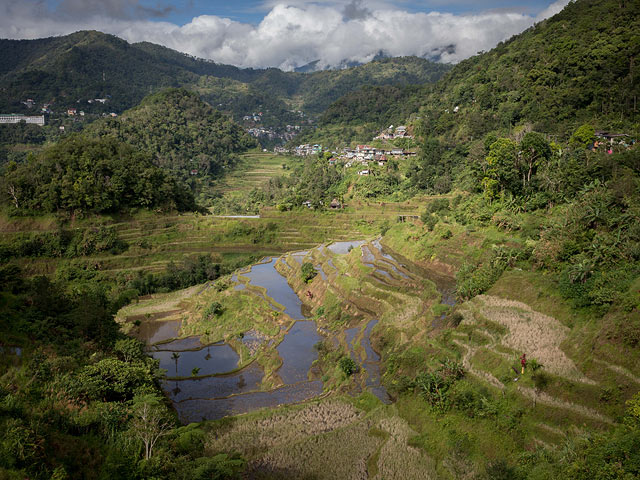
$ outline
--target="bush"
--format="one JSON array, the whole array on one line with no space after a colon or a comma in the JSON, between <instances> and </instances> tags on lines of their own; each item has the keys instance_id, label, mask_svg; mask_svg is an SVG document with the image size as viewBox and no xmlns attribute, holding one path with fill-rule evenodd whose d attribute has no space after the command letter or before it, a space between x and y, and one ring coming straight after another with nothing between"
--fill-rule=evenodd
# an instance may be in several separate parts
<instances>
[{"instance_id":1,"label":"bush","mask_svg":"<svg viewBox=\"0 0 640 480\"><path fill-rule=\"evenodd\" d=\"M350 376L358 371L358 366L352 358L344 356L339 361L339 367L347 377Z\"/></svg>"},{"instance_id":2,"label":"bush","mask_svg":"<svg viewBox=\"0 0 640 480\"><path fill-rule=\"evenodd\" d=\"M224 309L221 303L216 301L214 301L206 308L203 314L204 318L209 319L220 315L223 313Z\"/></svg>"},{"instance_id":3,"label":"bush","mask_svg":"<svg viewBox=\"0 0 640 480\"><path fill-rule=\"evenodd\" d=\"M425 211L430 214L436 213L437 214L441 214L448 211L450 207L449 200L445 198L439 198L441 199L436 199L429 203Z\"/></svg>"},{"instance_id":4,"label":"bush","mask_svg":"<svg viewBox=\"0 0 640 480\"><path fill-rule=\"evenodd\" d=\"M313 264L308 262L305 262L302 266L301 268L302 278L305 283L308 283L317 275L317 271L315 269Z\"/></svg>"},{"instance_id":5,"label":"bush","mask_svg":"<svg viewBox=\"0 0 640 480\"><path fill-rule=\"evenodd\" d=\"M424 212L421 216L421 220L425 226L426 226L429 231L433 231L433 230L435 226L438 222L438 218L434 215L430 213L426 212Z\"/></svg>"}]
</instances>

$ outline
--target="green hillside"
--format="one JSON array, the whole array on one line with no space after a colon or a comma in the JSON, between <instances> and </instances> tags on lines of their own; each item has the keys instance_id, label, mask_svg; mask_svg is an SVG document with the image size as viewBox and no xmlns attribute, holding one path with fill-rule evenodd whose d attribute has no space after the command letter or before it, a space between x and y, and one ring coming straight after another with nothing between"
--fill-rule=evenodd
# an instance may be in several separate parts
<instances>
[{"instance_id":1,"label":"green hillside","mask_svg":"<svg viewBox=\"0 0 640 480\"><path fill-rule=\"evenodd\" d=\"M29 111L21 102L31 97L38 104L53 103L53 111L78 106L79 99L84 109L90 112L120 112L137 104L146 95L162 88L184 86L197 89L201 96L214 106L232 114L236 120L255 111L269 112L264 121L272 125L281 125L300 118L290 110L302 110L311 114L317 114L342 95L366 84L381 85L393 84L398 85L419 84L437 80L449 67L413 57L381 60L357 67L307 74L282 71L274 68L264 69L242 69L199 59L147 42L131 44L114 36L92 31L82 31L70 35L36 40L0 40L0 80L7 86L0 94L0 110ZM237 85L231 97L226 88L220 88L220 83ZM87 104L87 99L106 98L108 102Z\"/></svg>"},{"instance_id":2,"label":"green hillside","mask_svg":"<svg viewBox=\"0 0 640 480\"><path fill-rule=\"evenodd\" d=\"M90 125L83 134L92 137L112 137L153 154L155 165L172 170L184 180L212 179L223 173L224 169L233 167L234 155L255 146L255 141L230 119L205 103L195 94L183 89L168 89L147 97L135 108L125 111L121 116L97 121Z\"/></svg>"},{"instance_id":3,"label":"green hillside","mask_svg":"<svg viewBox=\"0 0 640 480\"><path fill-rule=\"evenodd\" d=\"M638 118L637 98L640 93L640 80L635 69L634 59L640 54L640 6L635 2L582 0L571 3L559 14L540 23L486 53L461 62L424 98L420 113L424 118L424 132L464 142L493 130L508 130L518 125L530 124L534 130L567 137L580 123L591 122L603 130L637 128Z\"/></svg>"},{"instance_id":4,"label":"green hillside","mask_svg":"<svg viewBox=\"0 0 640 480\"><path fill-rule=\"evenodd\" d=\"M637 2L578 1L571 3L560 13L501 43L490 51L460 62L438 82L418 88L365 88L346 95L327 109L322 118L318 136L333 126L364 124L374 119L377 127L383 127L386 122L404 114L403 123L413 114L424 136L438 137L448 145L470 142L492 131L509 132L521 126L565 139L582 123L590 122L598 129L627 133L638 130L640 83L634 60L640 54L639 13Z\"/></svg>"}]
</instances>

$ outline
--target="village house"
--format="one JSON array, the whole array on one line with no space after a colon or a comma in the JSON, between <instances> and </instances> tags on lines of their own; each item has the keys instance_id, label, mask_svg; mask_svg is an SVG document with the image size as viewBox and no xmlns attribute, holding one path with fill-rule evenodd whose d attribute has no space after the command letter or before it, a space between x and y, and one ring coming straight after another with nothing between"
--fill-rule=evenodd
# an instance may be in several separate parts
<instances>
[{"instance_id":1,"label":"village house","mask_svg":"<svg viewBox=\"0 0 640 480\"><path fill-rule=\"evenodd\" d=\"M333 198L329 206L332 209L341 209L342 207L342 205L337 198Z\"/></svg>"},{"instance_id":2,"label":"village house","mask_svg":"<svg viewBox=\"0 0 640 480\"><path fill-rule=\"evenodd\" d=\"M312 145L308 144L303 144L295 148L294 154L298 156L306 156L321 153L322 151L322 146L317 144Z\"/></svg>"},{"instance_id":3,"label":"village house","mask_svg":"<svg viewBox=\"0 0 640 480\"><path fill-rule=\"evenodd\" d=\"M0 124L14 124L22 122L29 124L34 124L42 126L45 124L44 115L31 116L27 116L20 114L0 114Z\"/></svg>"}]
</instances>

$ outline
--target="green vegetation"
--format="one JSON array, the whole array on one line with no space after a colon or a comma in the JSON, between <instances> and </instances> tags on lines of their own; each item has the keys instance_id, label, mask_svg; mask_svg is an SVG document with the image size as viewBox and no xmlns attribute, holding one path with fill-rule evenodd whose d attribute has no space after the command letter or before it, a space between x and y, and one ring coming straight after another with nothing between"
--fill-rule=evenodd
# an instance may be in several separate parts
<instances>
[{"instance_id":1,"label":"green vegetation","mask_svg":"<svg viewBox=\"0 0 640 480\"><path fill-rule=\"evenodd\" d=\"M350 376L358 371L358 366L352 358L348 357L342 357L338 363L339 367L346 376Z\"/></svg>"},{"instance_id":2,"label":"green vegetation","mask_svg":"<svg viewBox=\"0 0 640 480\"><path fill-rule=\"evenodd\" d=\"M9 478L28 476L32 478L102 478L109 476L136 478L159 476L166 478L192 478L204 469L229 477L245 465L241 458L225 455L205 457L201 431L197 426L180 428L155 383L159 375L156 362L145 355L140 342L123 337L113 319L114 306L100 288L65 293L62 285L41 277L23 281L16 271L3 268L0 336L3 340L2 371L0 378L0 427L4 433L0 442L0 474ZM18 356L7 351L7 343L25 345Z\"/></svg>"},{"instance_id":3,"label":"green vegetation","mask_svg":"<svg viewBox=\"0 0 640 480\"><path fill-rule=\"evenodd\" d=\"M303 264L301 268L302 279L305 283L309 283L317 274L313 264L308 262L303 263Z\"/></svg>"},{"instance_id":4,"label":"green vegetation","mask_svg":"<svg viewBox=\"0 0 640 480\"><path fill-rule=\"evenodd\" d=\"M136 107L125 112L121 116L98 121L86 129L84 134L91 137L111 137L150 153L156 166L174 171L183 181L191 184L192 189L197 189L199 179L206 187L209 181L233 166L236 154L242 152L255 145L254 140L245 133L240 127L199 99L197 95L182 89L168 89L147 97Z\"/></svg>"},{"instance_id":5,"label":"green vegetation","mask_svg":"<svg viewBox=\"0 0 640 480\"><path fill-rule=\"evenodd\" d=\"M195 204L191 192L168 173L153 164L151 156L110 138L92 139L82 136L73 136L49 148L40 155L21 165L8 165L2 181L3 189L3 202L16 214L28 214L63 211L72 214L114 212L129 208L161 208L173 210L194 210Z\"/></svg>"},{"instance_id":6,"label":"green vegetation","mask_svg":"<svg viewBox=\"0 0 640 480\"><path fill-rule=\"evenodd\" d=\"M102 121L30 158L25 164L8 163L2 180L5 210L0 247L0 366L0 475L38 478L224 478L241 473L251 478L395 478L628 479L640 476L640 249L640 160L633 60L637 55L638 6L632 2L577 0L560 13L488 52L460 63L436 85L402 88L390 83L403 65L412 64L406 83L419 83L423 62L410 59L382 62L366 68L309 75L242 70L201 63L148 44L129 47L159 60L173 58L197 80L198 94L261 106L258 88L272 97L273 119L288 110L277 103L287 95L319 111L326 99L376 82L341 99L327 111L314 138L333 136L335 144L372 132L377 123L408 123L419 149L415 157L370 166L370 176L357 175L360 166L330 165L328 154L302 160L250 152L235 160L231 157L247 146L237 128L181 89L156 94L118 120ZM122 334L118 327L137 335L142 322L181 319L180 335L201 335L207 341L227 340L238 352L241 366L253 362L264 370L263 391L280 385L278 345L293 322L237 269L267 253L286 253L275 265L311 312L323 339L315 346L318 356L307 378L323 380L326 399L180 427L158 388L159 371L140 343ZM179 183L152 162L184 172L190 155L201 158L209 176L235 164L241 168L211 190L218 197L207 199L217 212L260 213L260 218L228 219L195 214L160 215L145 208L173 210L194 200ZM381 404L369 391L353 399L339 395L367 390L375 375L368 341L380 358L379 373L393 404ZM171 127L185 139L183 147L173 148L177 137L163 137L152 118L159 105L172 109ZM44 145L48 138L22 126L2 136L7 141ZM338 255L319 243L365 237L365 242ZM306 87L316 80L327 86L314 101ZM231 137L229 145L196 145L215 137ZM7 72L32 60L7 59ZM249 331L259 340L249 348L240 338ZM119 137L85 141L92 131ZM139 126L146 122L155 127L149 140ZM601 128L627 135L605 139ZM523 372L519 360L524 352L530 360ZM374 318L377 322L365 340L364 331ZM335 197L344 208L327 208Z\"/></svg>"},{"instance_id":7,"label":"green vegetation","mask_svg":"<svg viewBox=\"0 0 640 480\"><path fill-rule=\"evenodd\" d=\"M271 127L306 123L297 110L316 115L340 97L365 85L406 85L421 84L438 80L450 67L414 57L385 59L346 69L304 73L286 72L276 69L244 69L196 59L168 48L146 42L130 44L114 36L94 31L81 31L70 35L34 40L0 40L0 80L8 87L0 93L0 111L29 112L20 102L32 97L37 102L52 102L54 111L76 106L80 98L87 113L121 112L138 104L146 94L169 87L182 86L196 91L204 100L231 115L237 121L255 112L263 112L261 124ZM85 103L96 98L106 99L106 102Z\"/></svg>"}]
</instances>

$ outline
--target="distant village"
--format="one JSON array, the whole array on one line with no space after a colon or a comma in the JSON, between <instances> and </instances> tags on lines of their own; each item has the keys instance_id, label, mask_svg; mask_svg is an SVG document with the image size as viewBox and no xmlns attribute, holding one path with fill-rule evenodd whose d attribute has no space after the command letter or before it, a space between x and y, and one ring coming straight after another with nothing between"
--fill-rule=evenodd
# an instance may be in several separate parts
<instances>
[{"instance_id":1,"label":"distant village","mask_svg":"<svg viewBox=\"0 0 640 480\"><path fill-rule=\"evenodd\" d=\"M359 175L365 176L371 173L368 167L373 164L384 166L388 161L390 157L406 157L416 155L415 151L411 151L396 147L390 148L379 148L368 145L358 145L354 148L346 147L340 152L333 151L331 157L327 160L330 165L342 164L345 168L349 168L355 165L366 167L358 172ZM291 149L280 146L274 148L274 153L283 154L291 154L302 157L319 154L323 152L322 146L318 144L303 144ZM392 140L402 138L412 139L413 135L410 135L406 126L399 126L395 127L392 125L377 135L373 140Z\"/></svg>"},{"instance_id":2,"label":"distant village","mask_svg":"<svg viewBox=\"0 0 640 480\"><path fill-rule=\"evenodd\" d=\"M53 115L54 113L51 108L52 103L44 103L38 107L38 103L33 99L29 98L19 103L24 105L29 109L40 110L40 115L8 114L0 114L0 124L16 124L22 122L29 124L35 124L41 126L45 126L45 115ZM68 108L58 113L68 117L85 117L84 110L77 108ZM85 102L89 104L107 104L111 96L106 96L109 98L99 98L89 99ZM116 113L113 112L109 113L102 113L101 116L105 116L118 117ZM84 101L79 100L75 103L79 104ZM64 131L64 125L59 128Z\"/></svg>"}]
</instances>

